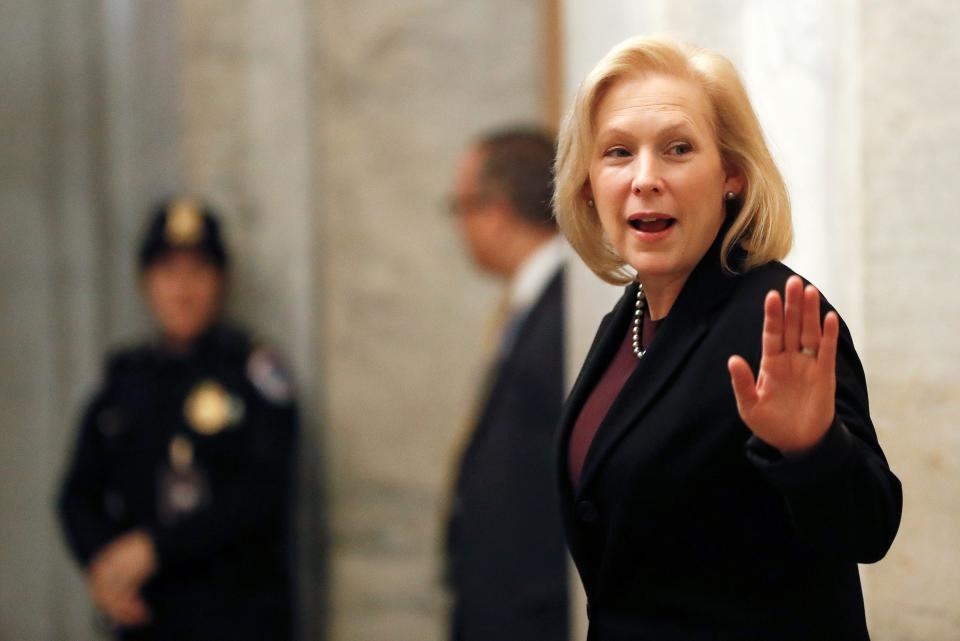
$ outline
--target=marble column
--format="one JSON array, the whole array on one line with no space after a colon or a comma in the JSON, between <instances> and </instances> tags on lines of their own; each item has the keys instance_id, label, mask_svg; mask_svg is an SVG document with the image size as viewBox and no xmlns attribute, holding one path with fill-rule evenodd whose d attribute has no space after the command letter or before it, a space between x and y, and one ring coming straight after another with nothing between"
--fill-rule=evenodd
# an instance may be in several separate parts
<instances>
[{"instance_id":1,"label":"marble column","mask_svg":"<svg viewBox=\"0 0 960 641\"><path fill-rule=\"evenodd\" d=\"M3 443L0 458L0 639L93 639L92 613L80 572L68 555L53 511L63 464L72 445L81 405L97 381L105 346L142 330L144 317L136 295L132 238L139 234L143 206L160 186L176 179L175 138L169 123L175 101L168 89L172 74L168 5L86 0L67 3L43 0L4 3L0 12L3 84L0 118L6 144L0 153L0 213L3 223L0 251L5 277L0 298L0 413L3 417Z\"/></svg>"},{"instance_id":2,"label":"marble column","mask_svg":"<svg viewBox=\"0 0 960 641\"><path fill-rule=\"evenodd\" d=\"M448 490L451 456L478 381L482 329L498 286L477 276L468 261L445 207L455 159L470 138L487 127L538 120L540 109L540 47L536 37L539 19L537 2L497 0L475 4L422 0L392 4L365 0L350 3L317 0L311 21L317 104L314 132L318 159L316 194L322 217L318 260L323 264L323 360L330 375L326 382L332 534L332 632L338 641L443 639L444 607L440 586L441 510Z\"/></svg>"},{"instance_id":3,"label":"marble column","mask_svg":"<svg viewBox=\"0 0 960 641\"><path fill-rule=\"evenodd\" d=\"M284 354L296 377L301 413L299 455L296 568L299 586L299 627L303 639L322 639L326 599L324 574L327 554L323 507L326 482L323 461L322 383L325 367L319 347L322 294L318 289L323 264L317 230L322 216L313 188L316 160L311 133L314 79L309 57L308 3L301 0L190 0L177 3L179 132L184 191L207 198L223 215L233 258L230 314Z\"/></svg>"},{"instance_id":4,"label":"marble column","mask_svg":"<svg viewBox=\"0 0 960 641\"><path fill-rule=\"evenodd\" d=\"M959 236L956 177L960 167L960 90L956 70L960 64L960 45L954 35L960 27L960 5L927 0L910 3L887 1L862 3L861 29L864 292L866 328L865 354L874 418L888 457L904 484L904 513L899 536L886 560L865 572L875 640L879 641L940 640L960 638L960 468L960 433L955 426L960 409L960 340L956 335L960 322L960 274L952 261Z\"/></svg>"}]
</instances>

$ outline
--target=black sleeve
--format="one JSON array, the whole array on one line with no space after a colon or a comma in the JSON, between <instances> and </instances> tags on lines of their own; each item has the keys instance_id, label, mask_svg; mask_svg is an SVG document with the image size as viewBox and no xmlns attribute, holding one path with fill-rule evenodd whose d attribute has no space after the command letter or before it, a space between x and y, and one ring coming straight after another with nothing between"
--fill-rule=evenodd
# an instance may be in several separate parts
<instances>
[{"instance_id":1,"label":"black sleeve","mask_svg":"<svg viewBox=\"0 0 960 641\"><path fill-rule=\"evenodd\" d=\"M765 478L783 493L795 528L800 536L817 547L845 560L861 563L873 563L883 558L893 541L899 526L902 508L902 490L900 481L890 470L879 444L869 414L865 377L847 328L841 321L837 358L836 414L832 424L823 439L811 449L798 455L782 456L779 451L752 435L747 444L747 456Z\"/></svg>"},{"instance_id":2,"label":"black sleeve","mask_svg":"<svg viewBox=\"0 0 960 641\"><path fill-rule=\"evenodd\" d=\"M288 517L298 419L295 405L291 402L275 403L256 395L248 401L245 424L239 429L244 430L242 454L231 463L229 473L214 484L212 500L207 506L169 525L156 521L147 527L154 541L161 566L181 564L211 556L224 549L253 540L275 536L284 531Z\"/></svg>"},{"instance_id":3,"label":"black sleeve","mask_svg":"<svg viewBox=\"0 0 960 641\"><path fill-rule=\"evenodd\" d=\"M106 448L96 422L105 401L103 393L98 395L85 410L71 460L61 487L58 504L59 515L69 548L76 559L85 567L100 549L120 533L119 527L108 515L106 509Z\"/></svg>"}]
</instances>

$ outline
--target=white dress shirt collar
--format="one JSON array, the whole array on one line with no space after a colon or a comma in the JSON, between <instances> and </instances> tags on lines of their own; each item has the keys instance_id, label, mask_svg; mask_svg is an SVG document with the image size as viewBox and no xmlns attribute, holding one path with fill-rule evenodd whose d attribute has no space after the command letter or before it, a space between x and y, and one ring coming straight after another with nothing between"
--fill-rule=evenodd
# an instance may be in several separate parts
<instances>
[{"instance_id":1,"label":"white dress shirt collar","mask_svg":"<svg viewBox=\"0 0 960 641\"><path fill-rule=\"evenodd\" d=\"M567 254L567 243L561 235L557 234L554 238L540 246L536 251L523 262L512 279L509 286L509 306L512 314L524 313L537 301L557 271L564 264Z\"/></svg>"}]
</instances>

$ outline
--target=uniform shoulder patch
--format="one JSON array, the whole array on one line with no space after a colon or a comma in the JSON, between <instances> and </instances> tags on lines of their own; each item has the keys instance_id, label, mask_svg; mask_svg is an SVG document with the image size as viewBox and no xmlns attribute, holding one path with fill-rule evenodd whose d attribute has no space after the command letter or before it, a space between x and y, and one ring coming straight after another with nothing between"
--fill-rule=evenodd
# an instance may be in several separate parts
<instances>
[{"instance_id":1,"label":"uniform shoulder patch","mask_svg":"<svg viewBox=\"0 0 960 641\"><path fill-rule=\"evenodd\" d=\"M272 349L260 346L252 350L247 362L247 375L250 381L263 397L275 403L287 403L293 398L293 384L292 379L282 358Z\"/></svg>"}]
</instances>

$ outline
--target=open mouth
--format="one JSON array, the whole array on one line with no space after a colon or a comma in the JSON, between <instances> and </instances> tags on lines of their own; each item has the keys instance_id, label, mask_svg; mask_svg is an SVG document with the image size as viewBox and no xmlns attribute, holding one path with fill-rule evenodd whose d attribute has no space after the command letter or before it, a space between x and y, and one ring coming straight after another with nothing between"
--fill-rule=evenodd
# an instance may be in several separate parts
<instances>
[{"instance_id":1,"label":"open mouth","mask_svg":"<svg viewBox=\"0 0 960 641\"><path fill-rule=\"evenodd\" d=\"M632 217L628 220L628 224L635 230L647 233L655 233L664 231L675 225L676 219L668 216L658 215L652 216L636 216Z\"/></svg>"}]
</instances>

